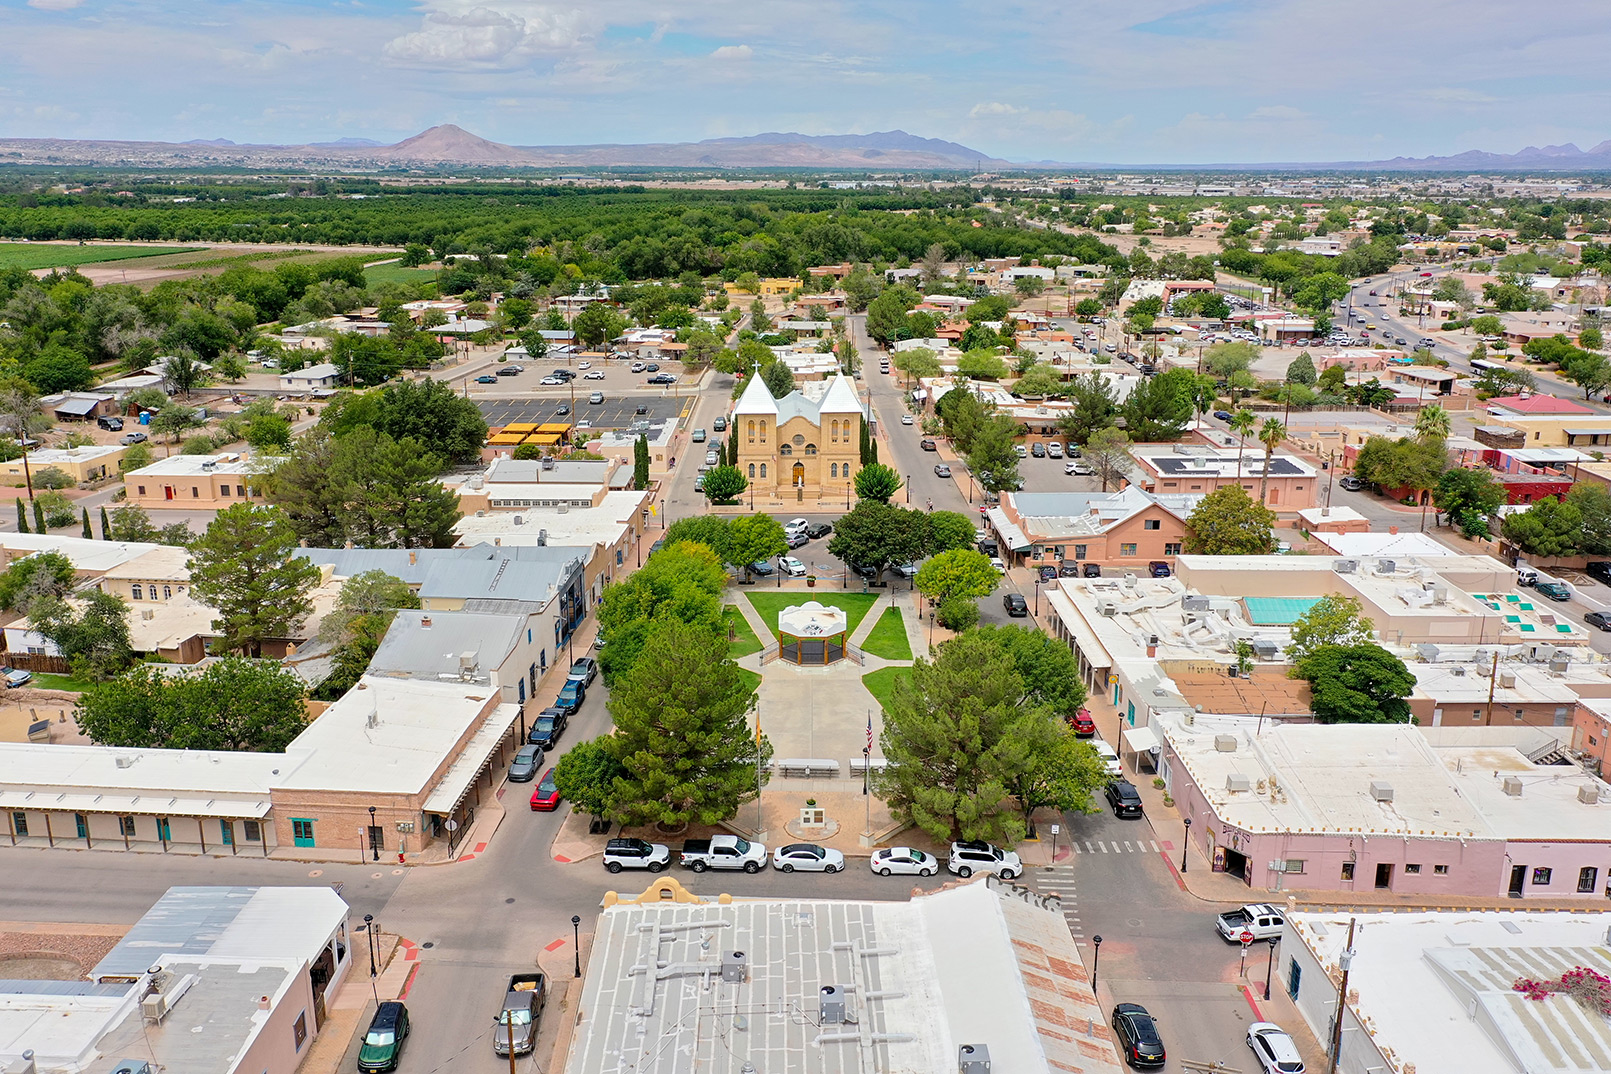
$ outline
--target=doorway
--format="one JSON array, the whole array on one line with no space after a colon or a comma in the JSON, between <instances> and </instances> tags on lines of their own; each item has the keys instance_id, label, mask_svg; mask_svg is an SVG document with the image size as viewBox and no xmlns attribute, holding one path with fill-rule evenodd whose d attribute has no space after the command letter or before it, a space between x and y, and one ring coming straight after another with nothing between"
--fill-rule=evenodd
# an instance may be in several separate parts
<instances>
[{"instance_id":1,"label":"doorway","mask_svg":"<svg viewBox=\"0 0 1611 1074\"><path fill-rule=\"evenodd\" d=\"M1514 865L1511 870L1509 884L1507 893L1509 897L1520 899L1523 895L1523 890L1527 867L1523 865Z\"/></svg>"},{"instance_id":2,"label":"doorway","mask_svg":"<svg viewBox=\"0 0 1611 1074\"><path fill-rule=\"evenodd\" d=\"M175 490L173 486L164 486L164 496L165 500L175 500Z\"/></svg>"},{"instance_id":3,"label":"doorway","mask_svg":"<svg viewBox=\"0 0 1611 1074\"><path fill-rule=\"evenodd\" d=\"M1224 848L1224 872L1239 878L1246 879L1247 871L1247 857L1243 854L1229 848Z\"/></svg>"},{"instance_id":4,"label":"doorway","mask_svg":"<svg viewBox=\"0 0 1611 1074\"><path fill-rule=\"evenodd\" d=\"M803 488L805 481L805 468L801 462L795 462L792 468L792 483L797 487Z\"/></svg>"},{"instance_id":5,"label":"doorway","mask_svg":"<svg viewBox=\"0 0 1611 1074\"><path fill-rule=\"evenodd\" d=\"M1388 863L1379 863L1375 870L1375 881L1374 885L1376 889L1390 889L1395 865Z\"/></svg>"}]
</instances>

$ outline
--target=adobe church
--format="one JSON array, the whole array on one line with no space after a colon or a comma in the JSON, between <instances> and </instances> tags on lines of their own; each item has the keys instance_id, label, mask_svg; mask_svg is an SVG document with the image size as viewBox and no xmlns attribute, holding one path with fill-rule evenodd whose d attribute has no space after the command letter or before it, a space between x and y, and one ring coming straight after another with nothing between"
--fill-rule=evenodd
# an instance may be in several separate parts
<instances>
[{"instance_id":1,"label":"adobe church","mask_svg":"<svg viewBox=\"0 0 1611 1074\"><path fill-rule=\"evenodd\" d=\"M786 491L801 490L808 496L833 497L847 491L860 467L860 442L863 411L851 379L841 373L827 380L806 382L780 400L775 400L759 375L752 373L734 409L730 434L738 445L738 466L756 490L780 496Z\"/></svg>"}]
</instances>

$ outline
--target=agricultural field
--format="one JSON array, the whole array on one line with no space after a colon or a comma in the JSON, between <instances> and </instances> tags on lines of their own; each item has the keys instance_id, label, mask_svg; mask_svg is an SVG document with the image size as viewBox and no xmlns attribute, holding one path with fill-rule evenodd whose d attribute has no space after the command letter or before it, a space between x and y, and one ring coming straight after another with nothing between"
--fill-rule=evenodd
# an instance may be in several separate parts
<instances>
[{"instance_id":1,"label":"agricultural field","mask_svg":"<svg viewBox=\"0 0 1611 1074\"><path fill-rule=\"evenodd\" d=\"M80 265L120 261L177 254L201 252L206 248L162 246L88 245L41 243L0 243L0 269L16 267L26 270L62 268Z\"/></svg>"}]
</instances>

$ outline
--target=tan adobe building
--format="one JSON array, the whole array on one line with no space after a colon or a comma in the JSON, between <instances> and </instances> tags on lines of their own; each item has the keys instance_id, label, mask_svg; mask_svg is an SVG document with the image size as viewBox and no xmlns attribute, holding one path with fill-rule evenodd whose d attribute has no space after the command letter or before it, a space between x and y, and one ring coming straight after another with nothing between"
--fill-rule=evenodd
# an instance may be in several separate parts
<instances>
[{"instance_id":1,"label":"tan adobe building","mask_svg":"<svg viewBox=\"0 0 1611 1074\"><path fill-rule=\"evenodd\" d=\"M1206 495L1223 486L1240 484L1250 497L1258 499L1266 464L1261 444L1256 441L1244 450L1185 444L1145 444L1134 447L1131 453L1140 468L1140 483L1147 492L1167 494L1178 493ZM1269 459L1269 477L1263 502L1276 513L1290 515L1316 505L1317 468L1298 456L1278 451Z\"/></svg>"},{"instance_id":2,"label":"tan adobe building","mask_svg":"<svg viewBox=\"0 0 1611 1074\"><path fill-rule=\"evenodd\" d=\"M850 379L841 374L825 381L806 383L780 400L775 400L760 377L753 373L734 410L730 434L738 445L739 467L753 487L763 490L797 489L816 496L849 489L860 466L862 408Z\"/></svg>"},{"instance_id":3,"label":"tan adobe building","mask_svg":"<svg viewBox=\"0 0 1611 1074\"><path fill-rule=\"evenodd\" d=\"M126 502L148 509L222 509L244 502L263 502L263 490L258 486L259 464L237 452L214 455L182 455L166 458L125 475Z\"/></svg>"},{"instance_id":4,"label":"tan adobe building","mask_svg":"<svg viewBox=\"0 0 1611 1074\"><path fill-rule=\"evenodd\" d=\"M36 450L27 456L27 466L36 480L41 470L51 467L61 470L75 483L97 480L115 472L128 448L121 445L87 445L72 448ZM0 474L11 483L22 484L26 479L23 457L0 463Z\"/></svg>"},{"instance_id":5,"label":"tan adobe building","mask_svg":"<svg viewBox=\"0 0 1611 1074\"><path fill-rule=\"evenodd\" d=\"M1001 506L991 508L985 518L1002 540L1002 558L1017 565L1022 557L1040 562L1095 563L1107 567L1142 571L1150 561L1172 562L1182 551L1187 532L1186 520L1202 496L1195 494L1150 495L1133 486L1117 492L1003 493Z\"/></svg>"}]
</instances>

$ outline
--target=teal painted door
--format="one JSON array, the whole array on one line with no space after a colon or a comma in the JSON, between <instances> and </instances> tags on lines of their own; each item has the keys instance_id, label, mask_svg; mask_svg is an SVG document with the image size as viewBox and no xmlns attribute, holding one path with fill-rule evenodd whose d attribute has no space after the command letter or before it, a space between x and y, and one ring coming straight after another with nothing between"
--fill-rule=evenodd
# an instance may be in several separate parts
<instances>
[{"instance_id":1,"label":"teal painted door","mask_svg":"<svg viewBox=\"0 0 1611 1074\"><path fill-rule=\"evenodd\" d=\"M314 830L314 821L310 819L301 819L293 818L293 841L295 847L315 847Z\"/></svg>"},{"instance_id":2,"label":"teal painted door","mask_svg":"<svg viewBox=\"0 0 1611 1074\"><path fill-rule=\"evenodd\" d=\"M233 835L232 822L228 820L220 820L222 844L227 845L233 845Z\"/></svg>"},{"instance_id":3,"label":"teal painted door","mask_svg":"<svg viewBox=\"0 0 1611 1074\"><path fill-rule=\"evenodd\" d=\"M160 839L166 841L171 841L172 839L168 818L158 818L157 823Z\"/></svg>"},{"instance_id":4,"label":"teal painted door","mask_svg":"<svg viewBox=\"0 0 1611 1074\"><path fill-rule=\"evenodd\" d=\"M78 838L87 838L87 818L82 814L75 814L75 819Z\"/></svg>"}]
</instances>

